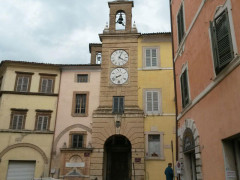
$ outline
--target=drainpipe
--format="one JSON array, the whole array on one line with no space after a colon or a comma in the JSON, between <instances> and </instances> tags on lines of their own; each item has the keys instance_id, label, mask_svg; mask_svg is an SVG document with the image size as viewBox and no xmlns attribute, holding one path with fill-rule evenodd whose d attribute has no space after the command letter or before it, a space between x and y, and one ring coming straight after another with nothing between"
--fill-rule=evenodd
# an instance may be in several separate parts
<instances>
[{"instance_id":1,"label":"drainpipe","mask_svg":"<svg viewBox=\"0 0 240 180\"><path fill-rule=\"evenodd\" d=\"M173 31L173 25L172 12L172 8L171 1L173 0L169 0L170 11L171 27L172 37L171 35L172 41L172 52L173 66L173 70L174 84L175 100L175 112L176 118L175 116L176 120L175 124L176 126L176 146L175 144L176 148L176 161L178 161L178 122L177 117L178 113L177 100L176 82L175 68L174 57L174 46Z\"/></svg>"},{"instance_id":2,"label":"drainpipe","mask_svg":"<svg viewBox=\"0 0 240 180\"><path fill-rule=\"evenodd\" d=\"M50 163L49 168L50 166L49 171L49 178L51 173L52 158L53 154L52 156L53 152L53 148L55 136L56 125L57 117L58 108L59 100L60 93L61 79L62 71L61 67L59 67L60 71L59 83L58 92L57 104L55 116L54 132L54 133L52 141L52 147L50 157Z\"/></svg>"}]
</instances>

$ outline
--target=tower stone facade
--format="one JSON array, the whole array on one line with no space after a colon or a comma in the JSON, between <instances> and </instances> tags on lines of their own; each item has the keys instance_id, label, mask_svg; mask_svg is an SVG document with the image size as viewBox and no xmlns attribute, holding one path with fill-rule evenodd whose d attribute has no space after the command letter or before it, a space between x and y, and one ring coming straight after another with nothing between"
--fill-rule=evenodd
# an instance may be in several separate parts
<instances>
[{"instance_id":1,"label":"tower stone facade","mask_svg":"<svg viewBox=\"0 0 240 180\"><path fill-rule=\"evenodd\" d=\"M92 137L92 145L94 149L92 153L90 171L91 178L104 179L109 180L113 178L116 180L119 178L140 180L144 178L144 125L143 121L144 115L143 111L138 108L138 75L137 71L138 49L138 38L140 34L136 32L136 29L132 28L132 7L134 6L133 1L114 1L109 3L110 13L110 19L109 30L105 29L103 33L99 35L102 42L102 58L101 71L100 94L100 98L99 107L93 112ZM118 12L122 12L125 13L126 22L124 30L117 30L115 24L116 24L115 20ZM128 159L117 159L122 156ZM121 166L127 166L127 169L121 168ZM112 177L114 173L117 177ZM115 166L120 168L114 168Z\"/></svg>"}]
</instances>

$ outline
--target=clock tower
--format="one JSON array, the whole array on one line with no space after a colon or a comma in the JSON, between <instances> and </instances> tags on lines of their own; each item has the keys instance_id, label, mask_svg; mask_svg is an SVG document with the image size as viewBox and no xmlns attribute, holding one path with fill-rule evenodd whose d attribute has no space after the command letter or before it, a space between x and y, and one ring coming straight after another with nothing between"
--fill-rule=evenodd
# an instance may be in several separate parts
<instances>
[{"instance_id":1,"label":"clock tower","mask_svg":"<svg viewBox=\"0 0 240 180\"><path fill-rule=\"evenodd\" d=\"M137 69L138 49L138 39L140 35L137 31L135 25L132 25L132 10L135 2L126 0L117 0L108 3L110 9L109 24L99 36L102 43L102 47L101 51L102 55L101 72L100 95L99 107L93 112L92 135L92 143L93 151L91 156L90 179L107 180L132 180L130 179L140 180L144 180L144 132L143 111L138 106L138 73Z\"/></svg>"}]
</instances>

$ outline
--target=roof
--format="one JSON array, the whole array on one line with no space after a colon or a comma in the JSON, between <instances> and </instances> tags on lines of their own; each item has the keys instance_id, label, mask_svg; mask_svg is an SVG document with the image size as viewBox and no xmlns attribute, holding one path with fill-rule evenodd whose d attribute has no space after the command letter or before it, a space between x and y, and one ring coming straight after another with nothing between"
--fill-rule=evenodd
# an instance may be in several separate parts
<instances>
[{"instance_id":1,"label":"roof","mask_svg":"<svg viewBox=\"0 0 240 180\"><path fill-rule=\"evenodd\" d=\"M68 66L101 66L97 64L55 64L49 63L33 62L24 61L8 60L2 60L0 64L1 67L3 64L10 63L15 63L24 64L28 65L26 64L32 65L30 64L34 65L38 65L49 66L59 67Z\"/></svg>"},{"instance_id":2,"label":"roof","mask_svg":"<svg viewBox=\"0 0 240 180\"><path fill-rule=\"evenodd\" d=\"M100 43L89 43L89 51L91 54L91 47L93 46L98 47L102 47L102 44Z\"/></svg>"},{"instance_id":3,"label":"roof","mask_svg":"<svg viewBox=\"0 0 240 180\"><path fill-rule=\"evenodd\" d=\"M151 33L141 33L141 35L163 35L164 34L169 35L173 34L170 32L155 32Z\"/></svg>"}]
</instances>

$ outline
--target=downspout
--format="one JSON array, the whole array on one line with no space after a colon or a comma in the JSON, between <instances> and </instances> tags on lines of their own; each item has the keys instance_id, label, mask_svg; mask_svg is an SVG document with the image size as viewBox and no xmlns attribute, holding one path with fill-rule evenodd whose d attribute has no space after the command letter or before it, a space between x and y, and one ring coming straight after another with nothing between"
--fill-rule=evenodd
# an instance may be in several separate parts
<instances>
[{"instance_id":1,"label":"downspout","mask_svg":"<svg viewBox=\"0 0 240 180\"><path fill-rule=\"evenodd\" d=\"M52 160L53 152L53 148L55 136L56 125L57 119L58 109L59 99L60 93L61 81L62 71L61 67L59 67L60 69L60 75L59 82L58 95L57 104L55 116L54 132L54 133L52 141L52 147L50 157L50 165L49 172L49 176L50 178L51 170Z\"/></svg>"},{"instance_id":2,"label":"downspout","mask_svg":"<svg viewBox=\"0 0 240 180\"><path fill-rule=\"evenodd\" d=\"M178 124L177 117L178 113L177 100L176 82L175 68L174 57L174 46L173 31L173 23L172 14L172 10L171 1L173 0L169 0L170 11L171 27L172 37L171 35L172 41L172 53L173 65L173 69L174 85L175 101L175 112L176 124L175 122L176 128L176 161L178 161Z\"/></svg>"}]
</instances>

